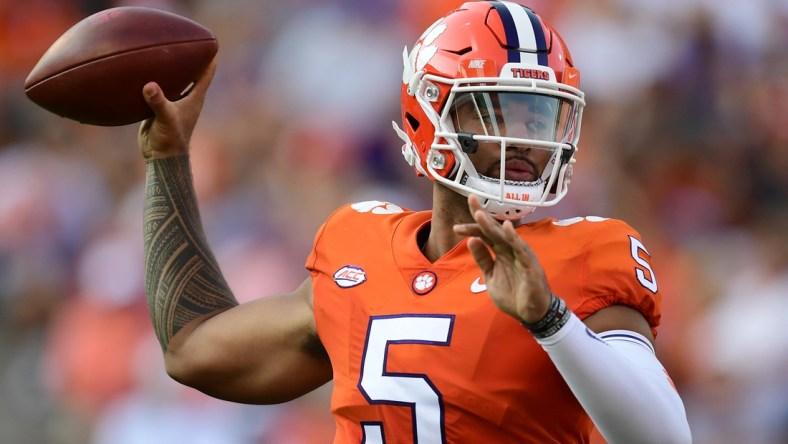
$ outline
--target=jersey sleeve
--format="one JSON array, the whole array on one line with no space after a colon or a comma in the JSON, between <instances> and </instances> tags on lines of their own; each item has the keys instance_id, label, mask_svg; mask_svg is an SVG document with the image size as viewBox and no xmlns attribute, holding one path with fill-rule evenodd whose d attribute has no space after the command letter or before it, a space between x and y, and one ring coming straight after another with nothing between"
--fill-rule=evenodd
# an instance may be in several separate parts
<instances>
[{"instance_id":1,"label":"jersey sleeve","mask_svg":"<svg viewBox=\"0 0 788 444\"><path fill-rule=\"evenodd\" d=\"M330 215L317 231L314 238L312 249L306 260L305 267L311 274L319 273L325 264L327 249L326 243L330 241L327 238L331 228L342 224L342 220L347 218L350 205L346 205L339 208Z\"/></svg>"},{"instance_id":2,"label":"jersey sleeve","mask_svg":"<svg viewBox=\"0 0 788 444\"><path fill-rule=\"evenodd\" d=\"M636 231L625 222L614 220L607 220L587 248L581 274L582 304L574 310L581 319L599 310L614 305L626 305L638 311L645 317L652 329L652 333L656 334L656 328L659 324L661 313L661 297L655 273L651 263L651 257Z\"/></svg>"},{"instance_id":3,"label":"jersey sleeve","mask_svg":"<svg viewBox=\"0 0 788 444\"><path fill-rule=\"evenodd\" d=\"M336 269L331 267L350 265L346 263L338 263L352 258L358 258L359 246L370 241L369 235L387 236L402 217L412 212L407 209L388 202L378 201L366 201L344 205L331 214L318 230L313 241L313 247L305 263L305 268L314 276L320 273L332 274Z\"/></svg>"}]
</instances>

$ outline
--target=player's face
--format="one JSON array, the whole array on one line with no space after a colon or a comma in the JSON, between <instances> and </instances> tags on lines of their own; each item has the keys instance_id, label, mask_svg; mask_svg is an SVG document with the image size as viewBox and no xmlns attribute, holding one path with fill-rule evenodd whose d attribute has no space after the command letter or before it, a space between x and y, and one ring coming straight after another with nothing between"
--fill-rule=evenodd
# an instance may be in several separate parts
<instances>
[{"instance_id":1,"label":"player's face","mask_svg":"<svg viewBox=\"0 0 788 444\"><path fill-rule=\"evenodd\" d=\"M458 132L472 133L476 135L554 141L556 136L556 127L558 100L554 98L523 93L486 93L479 92L465 94L457 98L452 114L454 125ZM542 174L553 153L553 149L542 148L532 145L511 142L507 144L505 159L505 180L528 182L537 180ZM500 179L501 169L501 146L499 142L479 142L478 152L468 155L478 173L488 177Z\"/></svg>"}]
</instances>

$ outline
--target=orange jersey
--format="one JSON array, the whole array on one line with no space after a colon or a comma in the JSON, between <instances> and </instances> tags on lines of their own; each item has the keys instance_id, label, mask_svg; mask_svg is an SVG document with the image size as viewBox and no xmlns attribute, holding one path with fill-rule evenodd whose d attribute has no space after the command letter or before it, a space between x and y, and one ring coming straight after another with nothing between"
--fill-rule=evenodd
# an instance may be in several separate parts
<instances>
[{"instance_id":1,"label":"orange jersey","mask_svg":"<svg viewBox=\"0 0 788 444\"><path fill-rule=\"evenodd\" d=\"M368 202L340 208L321 227L306 265L312 274L317 331L333 365L334 388L331 408L337 427L334 444L531 443L587 443L593 425L541 347L521 324L496 308L487 295L481 275L464 241L432 264L422 254L416 239L418 231L430 222L431 212L411 212L383 202ZM580 218L564 221L548 219L519 226L517 231L538 256L552 288L581 319L601 309L616 304L631 306L643 314L654 329L659 323L660 301L648 254L635 231L622 221L597 218Z\"/></svg>"}]
</instances>

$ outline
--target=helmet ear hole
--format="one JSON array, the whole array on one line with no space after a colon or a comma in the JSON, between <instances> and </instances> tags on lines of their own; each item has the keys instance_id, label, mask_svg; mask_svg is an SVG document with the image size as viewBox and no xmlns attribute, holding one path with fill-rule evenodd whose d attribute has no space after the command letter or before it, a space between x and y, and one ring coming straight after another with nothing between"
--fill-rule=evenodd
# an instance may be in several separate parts
<instances>
[{"instance_id":1,"label":"helmet ear hole","mask_svg":"<svg viewBox=\"0 0 788 444\"><path fill-rule=\"evenodd\" d=\"M406 113L405 119L406 117L407 124L413 132L417 131L420 125L419 121L411 114L410 113Z\"/></svg>"}]
</instances>

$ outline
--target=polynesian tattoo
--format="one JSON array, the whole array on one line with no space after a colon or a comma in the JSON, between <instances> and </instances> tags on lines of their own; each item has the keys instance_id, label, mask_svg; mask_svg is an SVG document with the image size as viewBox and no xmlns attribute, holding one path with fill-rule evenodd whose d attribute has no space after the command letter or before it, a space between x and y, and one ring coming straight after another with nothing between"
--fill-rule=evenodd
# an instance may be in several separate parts
<instances>
[{"instance_id":1,"label":"polynesian tattoo","mask_svg":"<svg viewBox=\"0 0 788 444\"><path fill-rule=\"evenodd\" d=\"M146 187L144 210L145 289L149 311L157 337L165 352L172 337L183 327L194 319L238 305L220 270L217 262L209 248L199 216L198 205L193 186L188 154L168 158L147 160Z\"/></svg>"}]
</instances>

